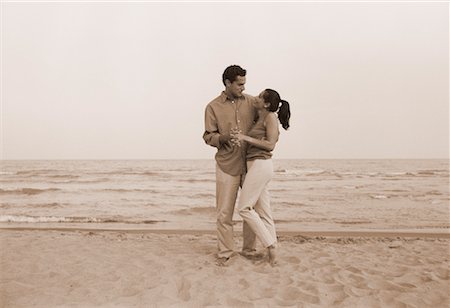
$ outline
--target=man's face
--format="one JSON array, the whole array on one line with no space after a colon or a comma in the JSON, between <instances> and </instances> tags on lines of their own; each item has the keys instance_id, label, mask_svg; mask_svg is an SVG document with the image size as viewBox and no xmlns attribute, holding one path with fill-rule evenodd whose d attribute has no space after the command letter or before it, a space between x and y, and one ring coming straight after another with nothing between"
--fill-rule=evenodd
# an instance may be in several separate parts
<instances>
[{"instance_id":1,"label":"man's face","mask_svg":"<svg viewBox=\"0 0 450 308\"><path fill-rule=\"evenodd\" d=\"M242 93L245 89L246 77L244 76L237 76L236 80L234 82L230 83L228 80L227 85L227 86L229 93L235 97L241 97L242 95Z\"/></svg>"}]
</instances>

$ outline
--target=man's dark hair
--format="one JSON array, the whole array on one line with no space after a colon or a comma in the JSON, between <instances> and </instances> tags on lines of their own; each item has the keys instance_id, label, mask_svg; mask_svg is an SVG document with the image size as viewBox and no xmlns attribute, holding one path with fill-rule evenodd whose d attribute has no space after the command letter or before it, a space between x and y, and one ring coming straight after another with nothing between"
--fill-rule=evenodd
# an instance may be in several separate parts
<instances>
[{"instance_id":1,"label":"man's dark hair","mask_svg":"<svg viewBox=\"0 0 450 308\"><path fill-rule=\"evenodd\" d=\"M224 81L228 79L231 83L234 82L237 78L237 76L242 76L242 77L246 76L246 70L237 65L232 65L228 67L227 67L224 72L222 78L223 84L226 85Z\"/></svg>"}]
</instances>

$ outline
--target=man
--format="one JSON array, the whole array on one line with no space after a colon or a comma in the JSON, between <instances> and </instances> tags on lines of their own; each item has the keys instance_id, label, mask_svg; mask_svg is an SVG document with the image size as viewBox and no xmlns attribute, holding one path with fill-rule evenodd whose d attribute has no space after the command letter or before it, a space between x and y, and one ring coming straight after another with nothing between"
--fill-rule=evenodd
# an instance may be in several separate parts
<instances>
[{"instance_id":1,"label":"man","mask_svg":"<svg viewBox=\"0 0 450 308\"><path fill-rule=\"evenodd\" d=\"M205 130L203 138L207 144L217 148L216 158L216 197L217 219L218 253L218 265L224 265L234 253L233 228L232 221L235 204L239 188L243 182L246 171L246 147L236 142L232 135L238 132L246 134L252 125L256 114L253 104L255 98L244 93L246 80L246 70L235 64L226 68L221 78L226 89L221 94L207 105L205 111ZM243 246L243 253L248 254L255 250L255 234L244 221L243 232L244 241Z\"/></svg>"}]
</instances>

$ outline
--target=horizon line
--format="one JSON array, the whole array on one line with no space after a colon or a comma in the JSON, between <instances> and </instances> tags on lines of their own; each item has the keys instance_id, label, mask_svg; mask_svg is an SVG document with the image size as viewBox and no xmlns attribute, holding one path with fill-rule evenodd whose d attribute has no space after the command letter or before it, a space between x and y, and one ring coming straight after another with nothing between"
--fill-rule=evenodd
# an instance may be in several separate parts
<instances>
[{"instance_id":1,"label":"horizon line","mask_svg":"<svg viewBox=\"0 0 450 308\"><path fill-rule=\"evenodd\" d=\"M213 156L212 158L22 158L8 159L0 158L0 161L146 161L159 160L163 161L200 160L215 160ZM396 157L388 158L354 158L348 157L350 158L275 158L272 160L337 160L450 160L450 157L421 158L394 158Z\"/></svg>"}]
</instances>

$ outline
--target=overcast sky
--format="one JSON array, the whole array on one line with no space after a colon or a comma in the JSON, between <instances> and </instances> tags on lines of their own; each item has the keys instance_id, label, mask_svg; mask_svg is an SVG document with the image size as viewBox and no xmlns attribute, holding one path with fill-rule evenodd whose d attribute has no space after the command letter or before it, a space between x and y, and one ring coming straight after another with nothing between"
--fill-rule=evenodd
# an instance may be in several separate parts
<instances>
[{"instance_id":1,"label":"overcast sky","mask_svg":"<svg viewBox=\"0 0 450 308\"><path fill-rule=\"evenodd\" d=\"M212 3L98 2L68 3L3 1L1 5L1 78L1 159L174 159L213 158L215 149L206 145L202 138L205 105L223 91L221 76L226 66L237 63L247 70L246 93L254 95L269 87L275 89L292 105L291 129L282 133L273 158L447 158L449 154L449 4L444 2L386 2Z\"/></svg>"}]
</instances>

